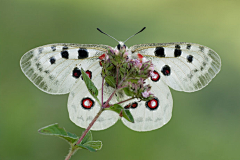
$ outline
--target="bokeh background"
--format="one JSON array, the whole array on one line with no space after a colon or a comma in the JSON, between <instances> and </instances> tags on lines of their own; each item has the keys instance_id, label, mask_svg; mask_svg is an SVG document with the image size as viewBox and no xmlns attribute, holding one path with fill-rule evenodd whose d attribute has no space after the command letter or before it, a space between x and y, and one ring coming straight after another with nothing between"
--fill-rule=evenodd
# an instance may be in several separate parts
<instances>
[{"instance_id":1,"label":"bokeh background","mask_svg":"<svg viewBox=\"0 0 240 160\"><path fill-rule=\"evenodd\" d=\"M240 95L239 81L240 77L239 51L240 41L240 1L236 0L223 1L219 0L214 1L208 0L195 1L191 0L180 1L176 0L121 0L117 1L109 0L0 0L0 7L0 144L0 160L14 160L18 159L31 160L49 159L54 160L64 159L68 152L69 146L65 141L55 137L41 135L36 131L40 128L50 124L57 123L69 131L79 135L83 130L72 123L68 117L67 104L68 95L60 95L56 96L47 94L41 91L30 82L21 71L19 64L19 60L24 53L31 49L45 44L61 42L91 44L106 44L114 47L117 42L95 30L98 27L120 40L124 40L142 28L147 27L145 31L127 42L127 46L143 43L184 42L198 43L214 49L220 56L222 60L222 70L207 87L200 91L190 94L171 90L174 101L173 117L167 125L154 131L141 133L133 131L124 126L121 121L106 130L93 132L94 139L103 141L103 149L95 153L84 150L78 151L71 160L83 159L114 160L130 159L134 160L240 160L240 107L239 103Z\"/></svg>"}]
</instances>

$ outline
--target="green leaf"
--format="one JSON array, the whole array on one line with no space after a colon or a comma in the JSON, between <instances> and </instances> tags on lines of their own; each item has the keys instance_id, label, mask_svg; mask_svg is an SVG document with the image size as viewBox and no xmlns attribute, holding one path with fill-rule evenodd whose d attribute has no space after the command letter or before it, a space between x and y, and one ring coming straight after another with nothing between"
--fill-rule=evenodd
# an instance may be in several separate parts
<instances>
[{"instance_id":1,"label":"green leaf","mask_svg":"<svg viewBox=\"0 0 240 160\"><path fill-rule=\"evenodd\" d=\"M96 152L97 151L93 148L89 146L86 146L82 144L77 144L76 146L80 147L80 148L88 150L92 152Z\"/></svg>"},{"instance_id":2,"label":"green leaf","mask_svg":"<svg viewBox=\"0 0 240 160\"><path fill-rule=\"evenodd\" d=\"M81 71L83 79L88 89L88 90L93 97L97 100L99 104L101 104L98 98L97 99L98 91L98 90L94 84L82 68L81 67Z\"/></svg>"},{"instance_id":3,"label":"green leaf","mask_svg":"<svg viewBox=\"0 0 240 160\"><path fill-rule=\"evenodd\" d=\"M133 117L130 112L129 110L126 110L118 104L114 104L114 105L108 108L104 108L107 110L111 110L117 113L123 117L130 122L134 123L134 121Z\"/></svg>"},{"instance_id":4,"label":"green leaf","mask_svg":"<svg viewBox=\"0 0 240 160\"><path fill-rule=\"evenodd\" d=\"M85 72L81 67L81 71L83 79L89 91L92 95L93 96L97 96L98 94L98 90L95 86L94 84Z\"/></svg>"},{"instance_id":5,"label":"green leaf","mask_svg":"<svg viewBox=\"0 0 240 160\"><path fill-rule=\"evenodd\" d=\"M100 150L102 146L102 142L100 141L93 141L92 134L90 130L83 139L80 144L75 145L79 147L80 147L80 148L88 150L92 152L96 152L96 150Z\"/></svg>"},{"instance_id":6,"label":"green leaf","mask_svg":"<svg viewBox=\"0 0 240 160\"><path fill-rule=\"evenodd\" d=\"M113 76L107 76L106 75L105 80L111 87L115 88L116 86L116 82Z\"/></svg>"},{"instance_id":7,"label":"green leaf","mask_svg":"<svg viewBox=\"0 0 240 160\"><path fill-rule=\"evenodd\" d=\"M64 128L59 127L57 123L56 124L52 124L48 126L42 128L38 130L39 132L40 133L46 135L51 135L55 136L60 137L66 140L70 143L72 143L78 140L78 137L76 135L66 131Z\"/></svg>"},{"instance_id":8,"label":"green leaf","mask_svg":"<svg viewBox=\"0 0 240 160\"><path fill-rule=\"evenodd\" d=\"M118 63L113 59L112 59L111 63L115 65L116 67Z\"/></svg>"},{"instance_id":9,"label":"green leaf","mask_svg":"<svg viewBox=\"0 0 240 160\"><path fill-rule=\"evenodd\" d=\"M93 148L97 150L100 150L102 147L102 142L100 141L89 141L85 143L84 146L88 146Z\"/></svg>"},{"instance_id":10,"label":"green leaf","mask_svg":"<svg viewBox=\"0 0 240 160\"><path fill-rule=\"evenodd\" d=\"M123 87L124 93L128 96L132 96L132 94L128 87L124 88Z\"/></svg>"},{"instance_id":11,"label":"green leaf","mask_svg":"<svg viewBox=\"0 0 240 160\"><path fill-rule=\"evenodd\" d=\"M138 83L138 79L129 79L128 81L132 82L133 83ZM135 78L136 78L136 77L135 76Z\"/></svg>"},{"instance_id":12,"label":"green leaf","mask_svg":"<svg viewBox=\"0 0 240 160\"><path fill-rule=\"evenodd\" d=\"M109 70L113 69L113 67L115 66L111 65L105 69Z\"/></svg>"},{"instance_id":13,"label":"green leaf","mask_svg":"<svg viewBox=\"0 0 240 160\"><path fill-rule=\"evenodd\" d=\"M91 131L89 130L85 137L83 138L80 144L84 144L89 141L92 141L93 139Z\"/></svg>"},{"instance_id":14,"label":"green leaf","mask_svg":"<svg viewBox=\"0 0 240 160\"><path fill-rule=\"evenodd\" d=\"M126 115L122 114L124 115L122 116L130 122L134 123L134 119L132 115L129 110L124 110ZM126 118L127 116L128 118L129 119Z\"/></svg>"}]
</instances>

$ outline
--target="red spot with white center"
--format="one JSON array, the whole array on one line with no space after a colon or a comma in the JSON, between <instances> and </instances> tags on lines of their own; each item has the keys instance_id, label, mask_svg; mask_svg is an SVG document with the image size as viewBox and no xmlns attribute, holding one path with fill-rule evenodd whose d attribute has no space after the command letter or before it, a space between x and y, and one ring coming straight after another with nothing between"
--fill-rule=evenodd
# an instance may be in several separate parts
<instances>
[{"instance_id":1,"label":"red spot with white center","mask_svg":"<svg viewBox=\"0 0 240 160\"><path fill-rule=\"evenodd\" d=\"M156 71L154 70L151 75L151 80L155 82L159 81L160 77L160 74Z\"/></svg>"},{"instance_id":2,"label":"red spot with white center","mask_svg":"<svg viewBox=\"0 0 240 160\"><path fill-rule=\"evenodd\" d=\"M86 97L88 98L83 98L81 102L81 106L85 109L91 109L94 105L94 101L90 98Z\"/></svg>"},{"instance_id":3,"label":"red spot with white center","mask_svg":"<svg viewBox=\"0 0 240 160\"><path fill-rule=\"evenodd\" d=\"M156 98L153 99L146 102L146 107L151 110L154 110L158 108L159 104L159 100Z\"/></svg>"},{"instance_id":4,"label":"red spot with white center","mask_svg":"<svg viewBox=\"0 0 240 160\"><path fill-rule=\"evenodd\" d=\"M105 54L103 54L98 58L101 60L103 60L105 58Z\"/></svg>"}]
</instances>

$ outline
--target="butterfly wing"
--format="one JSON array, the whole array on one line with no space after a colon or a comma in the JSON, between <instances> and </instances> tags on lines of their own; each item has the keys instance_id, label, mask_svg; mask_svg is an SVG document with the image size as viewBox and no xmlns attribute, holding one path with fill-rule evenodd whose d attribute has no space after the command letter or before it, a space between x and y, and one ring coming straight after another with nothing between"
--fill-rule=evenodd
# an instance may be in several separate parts
<instances>
[{"instance_id":1,"label":"butterfly wing","mask_svg":"<svg viewBox=\"0 0 240 160\"><path fill-rule=\"evenodd\" d=\"M101 106L98 103L94 98L89 92L84 82L83 81L79 81L75 84L74 84L70 92L68 100L68 108L69 116L72 122L73 122L77 125L83 128L87 128L88 126L99 111ZM98 90L98 98L101 102L102 75L101 77L101 73L102 69L99 64L99 60L96 58L94 63L91 64L87 66L83 66L83 68L87 73L90 77L93 83L94 83ZM102 130L107 128L111 126L116 123L119 117L119 115L112 111L107 111L107 110L103 112L94 124L91 129L92 130ZM114 90L114 89L105 85L104 84L103 97L104 103L108 99ZM116 103L116 99L114 98L109 102L112 104ZM88 60L83 60L84 64Z\"/></svg>"},{"instance_id":2,"label":"butterfly wing","mask_svg":"<svg viewBox=\"0 0 240 160\"><path fill-rule=\"evenodd\" d=\"M134 123L132 123L122 118L123 123L128 127L133 130L138 131L149 131L160 128L164 125L171 119L172 113L173 102L172 98L171 93L168 86L160 79L158 78L153 81L150 78L146 80L146 83L151 85L152 86L151 91L156 97L156 98L150 101L144 102L146 101L137 102L139 101L133 100L129 106L129 102L122 105L127 109L129 109L134 118Z\"/></svg>"},{"instance_id":3,"label":"butterfly wing","mask_svg":"<svg viewBox=\"0 0 240 160\"><path fill-rule=\"evenodd\" d=\"M75 82L79 80L79 67L88 65L94 61L98 57L104 53L108 48L109 46L105 45L83 44L74 44L60 43L58 44L51 44L35 48L29 51L23 55L20 61L21 68L24 73L29 79L35 85L40 89L45 92L51 94L64 94L68 93Z\"/></svg>"},{"instance_id":4,"label":"butterfly wing","mask_svg":"<svg viewBox=\"0 0 240 160\"><path fill-rule=\"evenodd\" d=\"M129 49L134 53L139 53L148 59L153 61L152 62L155 66L155 70L159 73L162 80L169 86L174 89L179 91L192 92L199 90L206 86L215 76L220 70L221 64L221 60L217 53L211 49L207 47L198 44L188 43L181 43L160 43L146 44L134 45Z\"/></svg>"}]
</instances>

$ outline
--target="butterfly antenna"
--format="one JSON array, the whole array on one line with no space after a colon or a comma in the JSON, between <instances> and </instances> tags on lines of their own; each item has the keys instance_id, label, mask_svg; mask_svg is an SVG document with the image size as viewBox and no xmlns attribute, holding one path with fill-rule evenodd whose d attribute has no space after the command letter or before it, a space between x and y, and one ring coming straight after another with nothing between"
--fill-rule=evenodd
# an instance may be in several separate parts
<instances>
[{"instance_id":1,"label":"butterfly antenna","mask_svg":"<svg viewBox=\"0 0 240 160\"><path fill-rule=\"evenodd\" d=\"M98 31L112 38L118 42L119 44L119 41L115 38L106 33L102 31L98 28L97 29Z\"/></svg>"},{"instance_id":2,"label":"butterfly antenna","mask_svg":"<svg viewBox=\"0 0 240 160\"><path fill-rule=\"evenodd\" d=\"M129 37L128 39L124 41L124 43L131 38L141 32L147 28L145 27L143 27L140 31Z\"/></svg>"}]
</instances>

